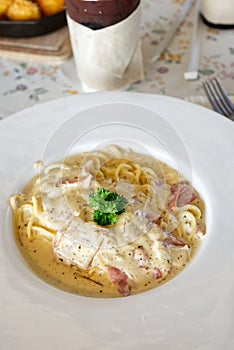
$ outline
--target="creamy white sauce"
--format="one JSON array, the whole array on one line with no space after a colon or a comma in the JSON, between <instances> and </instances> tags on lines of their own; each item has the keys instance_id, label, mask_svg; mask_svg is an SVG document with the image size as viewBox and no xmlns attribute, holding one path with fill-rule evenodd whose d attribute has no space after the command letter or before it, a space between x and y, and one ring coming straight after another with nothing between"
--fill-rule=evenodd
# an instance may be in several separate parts
<instances>
[{"instance_id":1,"label":"creamy white sauce","mask_svg":"<svg viewBox=\"0 0 234 350\"><path fill-rule=\"evenodd\" d=\"M128 150L116 149L116 159L126 165L116 177L115 154L115 148L111 148L111 152L107 149L102 152L88 153L70 157L61 167L60 163L47 167L44 172L30 182L23 190L17 201L19 209L25 203L32 203L32 197L36 198L38 206L32 227L42 226L52 232L54 238L50 241L44 236L32 229L33 238L29 240L27 219L25 216L25 225L20 226L16 221L16 239L23 255L31 268L42 278L56 287L67 291L88 296L115 297L138 293L161 284L173 277L187 265L196 252L205 231L204 204L198 193L192 188L193 197L191 203L184 203L190 185L172 168L150 157L141 155ZM125 213L121 214L116 225L102 227L93 222L93 209L89 206L88 197L97 187L103 187L124 195L128 201ZM177 182L181 185L181 198L179 199L183 206L167 209L173 205L173 192ZM144 197L145 183L150 184L150 191ZM141 169L141 180L137 181Z\"/></svg>"}]
</instances>

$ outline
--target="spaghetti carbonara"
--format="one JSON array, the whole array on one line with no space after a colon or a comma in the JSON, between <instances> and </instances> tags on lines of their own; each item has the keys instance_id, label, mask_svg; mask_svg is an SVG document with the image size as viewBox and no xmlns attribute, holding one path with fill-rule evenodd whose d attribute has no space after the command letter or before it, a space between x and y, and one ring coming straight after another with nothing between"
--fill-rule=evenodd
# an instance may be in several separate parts
<instances>
[{"instance_id":1,"label":"spaghetti carbonara","mask_svg":"<svg viewBox=\"0 0 234 350\"><path fill-rule=\"evenodd\" d=\"M136 153L129 149L123 149L113 145L98 150L82 153L68 158L64 161L47 166L20 192L11 197L11 206L13 210L18 244L25 258L34 271L51 284L61 289L88 296L101 296L105 297L128 296L158 286L173 277L186 266L194 255L205 232L204 204L200 196L176 170L148 155ZM119 212L114 221L104 226L94 220L94 209L90 203L90 199L97 190L115 194L114 198L124 198L125 208ZM107 204L112 208L112 201ZM107 215L112 215L110 209Z\"/></svg>"}]
</instances>

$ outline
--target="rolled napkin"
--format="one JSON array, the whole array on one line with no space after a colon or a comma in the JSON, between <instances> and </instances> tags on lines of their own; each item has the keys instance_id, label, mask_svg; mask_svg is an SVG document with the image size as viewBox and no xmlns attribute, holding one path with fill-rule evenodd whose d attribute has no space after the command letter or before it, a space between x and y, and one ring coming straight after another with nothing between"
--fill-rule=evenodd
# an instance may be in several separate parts
<instances>
[{"instance_id":1,"label":"rolled napkin","mask_svg":"<svg viewBox=\"0 0 234 350\"><path fill-rule=\"evenodd\" d=\"M210 23L215 25L230 26L234 26L234 0L200 0L201 8L201 12L206 21Z\"/></svg>"},{"instance_id":2,"label":"rolled napkin","mask_svg":"<svg viewBox=\"0 0 234 350\"><path fill-rule=\"evenodd\" d=\"M74 20L74 12L71 11L72 19L69 12L67 14L68 23L70 35L78 76L83 85L98 91L119 89L133 82L143 79L144 75L143 70L143 64L141 48L140 35L141 7L138 0L138 5L131 14L119 22L97 30L91 28ZM89 22L92 26L96 24L91 20ZM114 20L116 22L116 16Z\"/></svg>"}]
</instances>

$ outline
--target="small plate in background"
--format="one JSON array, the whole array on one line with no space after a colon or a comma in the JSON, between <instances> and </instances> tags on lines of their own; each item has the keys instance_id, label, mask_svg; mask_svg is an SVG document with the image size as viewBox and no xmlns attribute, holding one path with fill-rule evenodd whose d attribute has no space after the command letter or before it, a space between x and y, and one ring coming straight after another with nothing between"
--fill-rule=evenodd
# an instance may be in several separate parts
<instances>
[{"instance_id":1,"label":"small plate in background","mask_svg":"<svg viewBox=\"0 0 234 350\"><path fill-rule=\"evenodd\" d=\"M49 16L46 16L39 20L35 21L20 21L0 20L0 36L4 37L17 38L27 38L39 36L47 34L52 32L66 25L66 17L65 10L57 13Z\"/></svg>"}]
</instances>

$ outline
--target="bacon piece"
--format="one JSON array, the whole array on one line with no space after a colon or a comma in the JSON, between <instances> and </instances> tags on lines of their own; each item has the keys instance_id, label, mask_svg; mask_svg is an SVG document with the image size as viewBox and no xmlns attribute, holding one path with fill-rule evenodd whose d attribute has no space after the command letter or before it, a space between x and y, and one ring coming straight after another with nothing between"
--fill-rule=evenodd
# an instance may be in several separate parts
<instances>
[{"instance_id":1,"label":"bacon piece","mask_svg":"<svg viewBox=\"0 0 234 350\"><path fill-rule=\"evenodd\" d=\"M196 234L199 238L202 238L205 234L206 232L205 227L198 226Z\"/></svg>"},{"instance_id":2,"label":"bacon piece","mask_svg":"<svg viewBox=\"0 0 234 350\"><path fill-rule=\"evenodd\" d=\"M78 183L77 180L72 181L66 180L62 180L61 182L57 182L55 185L55 187L58 187L62 185L64 187L70 188L75 187L77 187Z\"/></svg>"},{"instance_id":3,"label":"bacon piece","mask_svg":"<svg viewBox=\"0 0 234 350\"><path fill-rule=\"evenodd\" d=\"M172 197L168 205L168 209L171 210L175 208L177 205L177 207L181 207L190 203L196 198L196 195L191 188L186 182L180 182L182 183L172 185L171 187L171 191Z\"/></svg>"},{"instance_id":4,"label":"bacon piece","mask_svg":"<svg viewBox=\"0 0 234 350\"><path fill-rule=\"evenodd\" d=\"M121 296L126 296L130 295L130 290L125 288L128 286L128 277L126 273L118 268L113 266L109 266L107 271L108 275L109 278L112 283L116 283L118 286L118 290Z\"/></svg>"},{"instance_id":5,"label":"bacon piece","mask_svg":"<svg viewBox=\"0 0 234 350\"><path fill-rule=\"evenodd\" d=\"M109 266L108 269L108 276L111 282L116 283L118 283L124 280L126 280L126 276L127 276L125 272L124 272L118 268L117 267Z\"/></svg>"},{"instance_id":6,"label":"bacon piece","mask_svg":"<svg viewBox=\"0 0 234 350\"><path fill-rule=\"evenodd\" d=\"M156 267L155 266L153 273L153 277L157 279L161 278L162 277L162 273L160 269Z\"/></svg>"},{"instance_id":7,"label":"bacon piece","mask_svg":"<svg viewBox=\"0 0 234 350\"><path fill-rule=\"evenodd\" d=\"M168 238L166 238L162 241L164 246L185 246L185 243L180 239L176 237L172 234L170 233L166 233L167 237Z\"/></svg>"},{"instance_id":8,"label":"bacon piece","mask_svg":"<svg viewBox=\"0 0 234 350\"><path fill-rule=\"evenodd\" d=\"M157 224L158 222L162 217L158 215L154 214L146 214L145 217L148 221L149 224Z\"/></svg>"},{"instance_id":9,"label":"bacon piece","mask_svg":"<svg viewBox=\"0 0 234 350\"><path fill-rule=\"evenodd\" d=\"M174 195L173 197L169 203L168 205L168 209L169 211L173 210L176 206L176 199L177 199Z\"/></svg>"}]
</instances>

